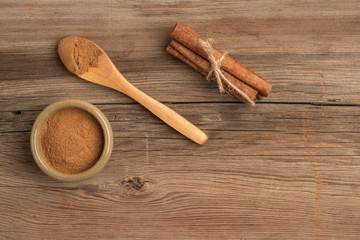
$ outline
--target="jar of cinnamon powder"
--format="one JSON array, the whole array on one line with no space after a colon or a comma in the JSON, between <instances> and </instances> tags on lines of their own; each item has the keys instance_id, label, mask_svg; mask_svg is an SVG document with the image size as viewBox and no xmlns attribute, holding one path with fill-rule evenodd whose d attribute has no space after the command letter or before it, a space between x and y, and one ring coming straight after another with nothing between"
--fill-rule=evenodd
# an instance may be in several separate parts
<instances>
[{"instance_id":1,"label":"jar of cinnamon powder","mask_svg":"<svg viewBox=\"0 0 360 240\"><path fill-rule=\"evenodd\" d=\"M31 132L31 148L34 159L41 170L51 177L63 181L80 181L91 177L98 173L106 164L110 157L113 145L113 139L112 130L109 121L101 111L90 103L81 100L73 99L69 99L56 102L50 105L43 110L36 119Z\"/></svg>"}]
</instances>

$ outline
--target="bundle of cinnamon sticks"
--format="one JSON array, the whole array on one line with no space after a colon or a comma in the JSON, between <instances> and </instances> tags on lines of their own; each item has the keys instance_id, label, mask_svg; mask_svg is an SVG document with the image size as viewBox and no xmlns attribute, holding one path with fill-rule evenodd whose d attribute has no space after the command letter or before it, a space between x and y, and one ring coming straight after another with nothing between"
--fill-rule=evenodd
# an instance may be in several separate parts
<instances>
[{"instance_id":1,"label":"bundle of cinnamon sticks","mask_svg":"<svg viewBox=\"0 0 360 240\"><path fill-rule=\"evenodd\" d=\"M256 99L261 99L269 95L272 85L270 82L264 79L245 67L228 55L226 54L221 62L221 70L227 81L221 80L223 86L226 91L246 104L253 105ZM171 54L191 67L203 75L207 76L212 69L208 54L200 43L199 39L205 41L206 39L198 34L195 30L187 26L177 23L173 31L170 35L172 40L166 50ZM211 46L212 53L215 58L218 59L224 54L222 52L213 46ZM216 82L217 81L214 76L209 78ZM241 91L234 91L234 87L239 89Z\"/></svg>"}]
</instances>

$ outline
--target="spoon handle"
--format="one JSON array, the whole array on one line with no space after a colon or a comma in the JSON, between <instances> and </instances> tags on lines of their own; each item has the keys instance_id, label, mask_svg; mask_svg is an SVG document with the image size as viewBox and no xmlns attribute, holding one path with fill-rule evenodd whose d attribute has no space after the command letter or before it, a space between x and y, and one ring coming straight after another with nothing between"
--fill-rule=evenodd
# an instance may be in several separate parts
<instances>
[{"instance_id":1,"label":"spoon handle","mask_svg":"<svg viewBox=\"0 0 360 240\"><path fill-rule=\"evenodd\" d=\"M185 136L197 143L201 145L205 143L208 139L207 135L197 127L190 122L179 114L173 110L161 103L147 95L145 93L138 89L130 83L129 83L121 74L117 76L121 83L111 87L127 95L139 103L146 108L163 121L176 130Z\"/></svg>"}]
</instances>

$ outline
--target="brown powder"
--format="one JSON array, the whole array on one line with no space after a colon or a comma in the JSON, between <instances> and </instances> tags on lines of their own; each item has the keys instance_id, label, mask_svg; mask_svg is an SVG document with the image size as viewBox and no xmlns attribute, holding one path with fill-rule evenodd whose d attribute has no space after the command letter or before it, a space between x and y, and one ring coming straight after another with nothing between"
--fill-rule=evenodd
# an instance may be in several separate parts
<instances>
[{"instance_id":1,"label":"brown powder","mask_svg":"<svg viewBox=\"0 0 360 240\"><path fill-rule=\"evenodd\" d=\"M90 68L91 67L95 67L97 66L99 57L102 53L102 52L96 45L89 41L83 38L77 37L75 41L74 42L73 53L72 55L74 63L75 68L73 72L77 75L80 75L87 72Z\"/></svg>"},{"instance_id":2,"label":"brown powder","mask_svg":"<svg viewBox=\"0 0 360 240\"><path fill-rule=\"evenodd\" d=\"M102 153L104 141L102 128L96 119L92 115L85 111L78 108L66 108L56 112L48 118L43 127L41 133L41 138L42 150L45 157L55 169L64 173L73 174L82 172L93 166L97 161Z\"/></svg>"}]
</instances>

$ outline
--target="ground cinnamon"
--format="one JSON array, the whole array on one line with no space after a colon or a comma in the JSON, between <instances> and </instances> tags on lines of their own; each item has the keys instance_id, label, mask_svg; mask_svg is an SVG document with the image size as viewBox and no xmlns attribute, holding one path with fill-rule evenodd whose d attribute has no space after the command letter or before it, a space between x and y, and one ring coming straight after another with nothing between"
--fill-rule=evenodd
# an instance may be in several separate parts
<instances>
[{"instance_id":1,"label":"ground cinnamon","mask_svg":"<svg viewBox=\"0 0 360 240\"><path fill-rule=\"evenodd\" d=\"M61 58L63 62L71 61L71 64L65 64L69 71L77 75L81 75L85 73L92 67L97 67L99 58L102 54L102 51L96 46L90 42L85 39L77 37L74 37L74 41L67 41L63 39L60 40L58 48L61 49L71 49L72 51L71 58ZM63 55L59 52L60 57Z\"/></svg>"},{"instance_id":2,"label":"ground cinnamon","mask_svg":"<svg viewBox=\"0 0 360 240\"><path fill-rule=\"evenodd\" d=\"M73 174L82 172L93 166L97 161L102 153L104 141L103 132L101 127L97 120L92 115L85 111L78 108L68 108L57 111L49 117L42 128L41 137L42 153L55 169L64 173Z\"/></svg>"}]
</instances>

